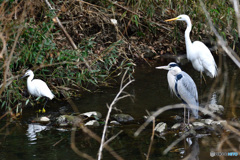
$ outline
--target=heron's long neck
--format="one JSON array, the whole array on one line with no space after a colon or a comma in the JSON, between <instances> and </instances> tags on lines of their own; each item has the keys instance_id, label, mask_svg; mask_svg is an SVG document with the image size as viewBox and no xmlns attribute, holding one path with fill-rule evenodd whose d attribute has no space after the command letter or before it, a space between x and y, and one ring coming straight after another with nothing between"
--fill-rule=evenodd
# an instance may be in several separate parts
<instances>
[{"instance_id":1,"label":"heron's long neck","mask_svg":"<svg viewBox=\"0 0 240 160\"><path fill-rule=\"evenodd\" d=\"M190 38L190 34L192 27L192 26L191 22L187 22L187 27L185 31L185 42L188 55L189 53L188 51L192 45L191 39Z\"/></svg>"}]
</instances>

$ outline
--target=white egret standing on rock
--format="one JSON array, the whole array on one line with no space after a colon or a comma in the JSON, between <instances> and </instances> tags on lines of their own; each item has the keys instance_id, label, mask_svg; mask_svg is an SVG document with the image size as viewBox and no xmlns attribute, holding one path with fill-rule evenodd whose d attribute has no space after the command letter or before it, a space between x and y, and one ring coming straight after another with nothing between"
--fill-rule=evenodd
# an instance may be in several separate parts
<instances>
[{"instance_id":1,"label":"white egret standing on rock","mask_svg":"<svg viewBox=\"0 0 240 160\"><path fill-rule=\"evenodd\" d=\"M191 61L194 68L195 69L200 72L201 72L201 76L203 71L204 72L210 77L213 78L217 76L217 66L213 57L210 51L207 46L203 43L199 41L194 41L192 44L190 37L190 32L192 28L191 20L190 20L189 16L185 15L179 15L178 17L166 20L164 21L174 21L172 20L184 21L187 23L187 27L185 31L185 40L187 55L187 59Z\"/></svg>"},{"instance_id":2,"label":"white egret standing on rock","mask_svg":"<svg viewBox=\"0 0 240 160\"><path fill-rule=\"evenodd\" d=\"M198 100L198 95L197 88L192 78L185 72L181 70L181 69L176 63L172 62L165 66L156 67L156 69L163 69L168 70L167 78L170 90L174 92L176 96L180 99L187 105L188 105L188 125L189 123L190 112L189 109L190 108L192 112L195 119L198 119L198 109L199 105ZM184 113L184 124L185 122L185 111Z\"/></svg>"},{"instance_id":3,"label":"white egret standing on rock","mask_svg":"<svg viewBox=\"0 0 240 160\"><path fill-rule=\"evenodd\" d=\"M43 109L44 109L46 104L49 98L51 101L54 97L54 95L48 87L47 84L43 81L39 79L32 79L34 78L34 74L32 70L27 70L27 71L22 78L27 77L28 77L27 80L27 85L28 91L32 96L39 97L46 97L47 99L44 105Z\"/></svg>"}]
</instances>

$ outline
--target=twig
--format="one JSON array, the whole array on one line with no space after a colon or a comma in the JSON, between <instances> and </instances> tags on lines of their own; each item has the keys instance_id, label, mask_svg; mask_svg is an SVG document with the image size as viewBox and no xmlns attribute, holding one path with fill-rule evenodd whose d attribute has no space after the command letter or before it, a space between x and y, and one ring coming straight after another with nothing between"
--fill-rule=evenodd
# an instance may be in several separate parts
<instances>
[{"instance_id":1,"label":"twig","mask_svg":"<svg viewBox=\"0 0 240 160\"><path fill-rule=\"evenodd\" d=\"M124 131L122 130L120 131L115 135L110 138L104 143L104 148L105 146L105 145L109 143L113 140L120 134Z\"/></svg>"},{"instance_id":2,"label":"twig","mask_svg":"<svg viewBox=\"0 0 240 160\"><path fill-rule=\"evenodd\" d=\"M1 95L5 88L5 86L7 82L7 74L9 74L9 69L10 63L12 59L13 54L18 41L18 39L21 34L23 27L24 26L20 26L17 32L17 36L15 38L13 46L9 56L8 57L5 61L5 65L4 63L5 67L4 71L3 80L2 87L0 89L0 95ZM25 15L24 14L25 12L21 14Z\"/></svg>"},{"instance_id":3,"label":"twig","mask_svg":"<svg viewBox=\"0 0 240 160\"><path fill-rule=\"evenodd\" d=\"M71 147L75 153L76 153L80 156L89 160L94 160L94 158L85 153L84 153L79 150L78 149L75 144L75 137L76 129L78 128L74 127L72 128L71 137Z\"/></svg>"},{"instance_id":4,"label":"twig","mask_svg":"<svg viewBox=\"0 0 240 160\"><path fill-rule=\"evenodd\" d=\"M109 119L111 111L112 111L113 105L117 102L119 97L123 91L128 85L134 81L135 80L131 80L127 83L121 88L120 89L118 93L114 99L111 104L108 108L109 108L108 111L106 118L106 119L103 132L100 146L98 154L98 160L100 160L102 157L102 152L104 144L106 132ZM122 80L122 82L124 78L123 76Z\"/></svg>"},{"instance_id":5,"label":"twig","mask_svg":"<svg viewBox=\"0 0 240 160\"><path fill-rule=\"evenodd\" d=\"M238 55L228 46L226 41L224 41L224 40L219 34L213 24L211 20L210 16L205 7L204 2L203 4L202 0L200 0L200 3L203 10L206 16L211 29L214 33L218 40L217 43L218 41L218 43L223 49L236 65L240 68L240 59Z\"/></svg>"},{"instance_id":6,"label":"twig","mask_svg":"<svg viewBox=\"0 0 240 160\"><path fill-rule=\"evenodd\" d=\"M100 143L101 141L100 137L86 127L85 126L81 126L82 130L86 133L91 137L96 140ZM116 153L110 146L107 145L109 144L105 144L104 147L107 151L109 151L110 154L112 154L112 156L118 160L123 160L123 158Z\"/></svg>"},{"instance_id":7,"label":"twig","mask_svg":"<svg viewBox=\"0 0 240 160\"><path fill-rule=\"evenodd\" d=\"M168 153L171 149L181 141L187 137L189 135L190 135L191 132L187 132L185 133L179 138L170 144L163 152L164 155Z\"/></svg>"},{"instance_id":8,"label":"twig","mask_svg":"<svg viewBox=\"0 0 240 160\"><path fill-rule=\"evenodd\" d=\"M146 160L148 160L150 155L151 150L154 138L155 132L155 117L153 120L153 125L151 139L150 144L148 150L147 156Z\"/></svg>"},{"instance_id":9,"label":"twig","mask_svg":"<svg viewBox=\"0 0 240 160\"><path fill-rule=\"evenodd\" d=\"M3 54L7 51L6 42L5 38L4 37L2 31L0 34L0 38L2 42L3 46L0 54L0 59L3 59Z\"/></svg>"},{"instance_id":10,"label":"twig","mask_svg":"<svg viewBox=\"0 0 240 160\"><path fill-rule=\"evenodd\" d=\"M61 138L61 139L52 145L54 147L60 143L64 138Z\"/></svg>"},{"instance_id":11,"label":"twig","mask_svg":"<svg viewBox=\"0 0 240 160\"><path fill-rule=\"evenodd\" d=\"M237 0L232 0L232 1L234 8L237 21L238 27L237 25L238 31L238 35L240 38L240 19L239 6L239 1Z\"/></svg>"}]
</instances>

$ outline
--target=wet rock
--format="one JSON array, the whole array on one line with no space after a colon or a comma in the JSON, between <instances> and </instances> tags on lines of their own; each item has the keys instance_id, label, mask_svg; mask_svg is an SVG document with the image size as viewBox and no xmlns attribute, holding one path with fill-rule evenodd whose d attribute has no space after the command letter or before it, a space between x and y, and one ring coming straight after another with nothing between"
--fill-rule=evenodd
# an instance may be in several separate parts
<instances>
[{"instance_id":1,"label":"wet rock","mask_svg":"<svg viewBox=\"0 0 240 160\"><path fill-rule=\"evenodd\" d=\"M80 126L80 123L81 125L83 121L81 117L77 116L67 115L62 115L58 117L56 123L60 126L70 126L74 125L76 126Z\"/></svg>"},{"instance_id":2,"label":"wet rock","mask_svg":"<svg viewBox=\"0 0 240 160\"><path fill-rule=\"evenodd\" d=\"M94 126L95 127L100 126L99 122L96 120L90 120L92 121L88 121L85 125L86 126Z\"/></svg>"},{"instance_id":3,"label":"wet rock","mask_svg":"<svg viewBox=\"0 0 240 160\"><path fill-rule=\"evenodd\" d=\"M192 123L194 127L205 127L206 125L204 123L200 122L194 122Z\"/></svg>"},{"instance_id":4,"label":"wet rock","mask_svg":"<svg viewBox=\"0 0 240 160\"><path fill-rule=\"evenodd\" d=\"M218 121L212 121L211 125L215 125L223 127L223 126L227 124L227 121L225 120L220 120Z\"/></svg>"},{"instance_id":5,"label":"wet rock","mask_svg":"<svg viewBox=\"0 0 240 160\"><path fill-rule=\"evenodd\" d=\"M174 130L180 129L181 125L181 123L177 123L175 124L170 128Z\"/></svg>"},{"instance_id":6,"label":"wet rock","mask_svg":"<svg viewBox=\"0 0 240 160\"><path fill-rule=\"evenodd\" d=\"M101 113L96 111L94 111L90 112L82 113L81 115L88 117L92 117L98 120L98 119L102 118L102 114Z\"/></svg>"},{"instance_id":7,"label":"wet rock","mask_svg":"<svg viewBox=\"0 0 240 160\"><path fill-rule=\"evenodd\" d=\"M194 129L199 130L204 128L205 127L207 126L203 123L201 122L193 122L192 124L194 127Z\"/></svg>"},{"instance_id":8,"label":"wet rock","mask_svg":"<svg viewBox=\"0 0 240 160\"><path fill-rule=\"evenodd\" d=\"M212 113L222 115L224 110L224 107L221 105L213 104L209 104L207 105L206 105L205 109L206 109L212 112ZM204 116L205 115L207 114L203 112Z\"/></svg>"},{"instance_id":9,"label":"wet rock","mask_svg":"<svg viewBox=\"0 0 240 160\"><path fill-rule=\"evenodd\" d=\"M156 132L163 133L167 128L167 124L163 122L161 122L157 124L154 129Z\"/></svg>"},{"instance_id":10,"label":"wet rock","mask_svg":"<svg viewBox=\"0 0 240 160\"><path fill-rule=\"evenodd\" d=\"M118 122L116 121L110 121L110 124L115 125L122 125Z\"/></svg>"},{"instance_id":11,"label":"wet rock","mask_svg":"<svg viewBox=\"0 0 240 160\"><path fill-rule=\"evenodd\" d=\"M69 109L65 106L63 106L59 108L60 115L61 114L66 114L68 110Z\"/></svg>"},{"instance_id":12,"label":"wet rock","mask_svg":"<svg viewBox=\"0 0 240 160\"><path fill-rule=\"evenodd\" d=\"M212 119L203 119L200 121L206 124L206 125L210 125L213 121Z\"/></svg>"},{"instance_id":13,"label":"wet rock","mask_svg":"<svg viewBox=\"0 0 240 160\"><path fill-rule=\"evenodd\" d=\"M43 122L49 122L50 120L48 117L44 116L45 117L40 117L40 121Z\"/></svg>"},{"instance_id":14,"label":"wet rock","mask_svg":"<svg viewBox=\"0 0 240 160\"><path fill-rule=\"evenodd\" d=\"M115 114L111 116L117 121L121 123L122 122L129 122L134 120L135 119L131 116L127 114Z\"/></svg>"},{"instance_id":15,"label":"wet rock","mask_svg":"<svg viewBox=\"0 0 240 160\"><path fill-rule=\"evenodd\" d=\"M43 117L39 117L35 118L32 122L42 123L46 123L50 122L50 119L48 117L44 116Z\"/></svg>"}]
</instances>

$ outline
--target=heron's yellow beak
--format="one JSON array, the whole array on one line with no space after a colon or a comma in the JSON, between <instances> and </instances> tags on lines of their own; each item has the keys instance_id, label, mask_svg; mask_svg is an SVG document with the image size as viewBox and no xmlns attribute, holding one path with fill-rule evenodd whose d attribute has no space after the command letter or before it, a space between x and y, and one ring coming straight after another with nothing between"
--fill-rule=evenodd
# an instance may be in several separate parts
<instances>
[{"instance_id":1,"label":"heron's yellow beak","mask_svg":"<svg viewBox=\"0 0 240 160\"><path fill-rule=\"evenodd\" d=\"M174 18L165 20L165 22L172 21L179 19L178 17Z\"/></svg>"},{"instance_id":2,"label":"heron's yellow beak","mask_svg":"<svg viewBox=\"0 0 240 160\"><path fill-rule=\"evenodd\" d=\"M160 67L156 67L156 69L162 69L169 70L169 66L158 66Z\"/></svg>"}]
</instances>

